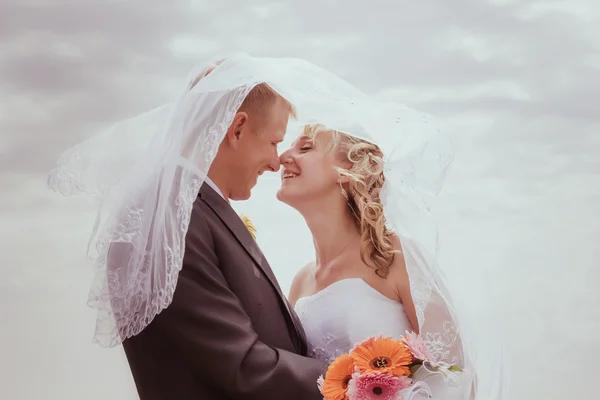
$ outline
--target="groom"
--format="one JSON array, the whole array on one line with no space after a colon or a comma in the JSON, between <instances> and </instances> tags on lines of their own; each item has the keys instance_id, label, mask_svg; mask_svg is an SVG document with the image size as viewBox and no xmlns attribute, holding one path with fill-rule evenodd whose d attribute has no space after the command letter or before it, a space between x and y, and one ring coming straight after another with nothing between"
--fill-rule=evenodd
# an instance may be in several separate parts
<instances>
[{"instance_id":1,"label":"groom","mask_svg":"<svg viewBox=\"0 0 600 400\"><path fill-rule=\"evenodd\" d=\"M295 400L321 399L316 383L318 376L326 370L320 361L306 357L307 347L303 329L296 315L284 296L266 259L244 224L230 205L229 200L247 200L260 175L265 171L276 172L280 167L276 145L283 140L289 117L294 114L292 106L264 83L251 90L233 119L193 207L183 263L172 303L163 311L139 334L124 341L123 345L141 400L222 400L226 399Z\"/></svg>"}]
</instances>

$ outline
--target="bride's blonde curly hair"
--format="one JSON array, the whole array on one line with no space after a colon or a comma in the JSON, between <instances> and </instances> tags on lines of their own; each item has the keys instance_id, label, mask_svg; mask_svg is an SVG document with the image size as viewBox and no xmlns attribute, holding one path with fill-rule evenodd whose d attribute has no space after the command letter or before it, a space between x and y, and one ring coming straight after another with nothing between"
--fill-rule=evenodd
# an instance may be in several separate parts
<instances>
[{"instance_id":1,"label":"bride's blonde curly hair","mask_svg":"<svg viewBox=\"0 0 600 400\"><path fill-rule=\"evenodd\" d=\"M385 179L383 172L383 153L379 147L369 142L354 137L335 130L329 129L322 124L307 125L304 129L304 134L313 140L318 134L327 134L331 139L328 151L334 154L339 154L352 165L350 169L338 168L339 172L351 180L339 189L347 199L349 208L360 231L361 237L361 249L360 254L363 262L375 270L376 274L381 277L386 278L398 250L394 249L393 234L387 227L380 195Z\"/></svg>"}]
</instances>

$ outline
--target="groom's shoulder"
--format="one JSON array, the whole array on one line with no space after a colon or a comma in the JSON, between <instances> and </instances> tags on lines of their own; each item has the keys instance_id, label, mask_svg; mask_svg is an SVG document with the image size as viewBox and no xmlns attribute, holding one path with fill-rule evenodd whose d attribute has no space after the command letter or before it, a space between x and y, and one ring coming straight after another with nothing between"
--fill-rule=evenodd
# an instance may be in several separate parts
<instances>
[{"instance_id":1,"label":"groom's shoulder","mask_svg":"<svg viewBox=\"0 0 600 400\"><path fill-rule=\"evenodd\" d=\"M221 210L216 209L207 202L202 199L199 196L193 204L189 221L188 231L203 232L207 233L222 230L223 222L221 216L217 213Z\"/></svg>"},{"instance_id":2,"label":"groom's shoulder","mask_svg":"<svg viewBox=\"0 0 600 400\"><path fill-rule=\"evenodd\" d=\"M214 213L210 207L204 202L199 198L193 203L189 221L188 231L197 230L210 230L211 219L214 219Z\"/></svg>"}]
</instances>

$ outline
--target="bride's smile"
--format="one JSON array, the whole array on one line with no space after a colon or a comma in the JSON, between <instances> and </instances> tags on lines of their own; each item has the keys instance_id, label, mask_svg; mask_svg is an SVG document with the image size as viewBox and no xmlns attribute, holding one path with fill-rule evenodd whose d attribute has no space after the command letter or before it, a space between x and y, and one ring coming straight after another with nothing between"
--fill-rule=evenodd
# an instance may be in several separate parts
<instances>
[{"instance_id":1,"label":"bride's smile","mask_svg":"<svg viewBox=\"0 0 600 400\"><path fill-rule=\"evenodd\" d=\"M282 181L299 176L299 173L297 173L287 170L289 169L284 169L282 173Z\"/></svg>"}]
</instances>

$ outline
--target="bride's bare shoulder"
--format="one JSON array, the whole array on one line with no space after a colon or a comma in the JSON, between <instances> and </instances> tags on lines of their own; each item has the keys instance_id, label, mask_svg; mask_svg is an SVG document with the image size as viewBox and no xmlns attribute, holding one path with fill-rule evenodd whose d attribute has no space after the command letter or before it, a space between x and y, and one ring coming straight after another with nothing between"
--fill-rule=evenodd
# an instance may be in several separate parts
<instances>
[{"instance_id":1,"label":"bride's bare shoulder","mask_svg":"<svg viewBox=\"0 0 600 400\"><path fill-rule=\"evenodd\" d=\"M315 262L312 261L300 269L296 274L292 282L288 299L292 306L295 306L296 301L305 294L306 291L310 284L310 280L314 275Z\"/></svg>"},{"instance_id":2,"label":"bride's bare shoulder","mask_svg":"<svg viewBox=\"0 0 600 400\"><path fill-rule=\"evenodd\" d=\"M395 254L394 259L389 269L389 273L388 277L390 281L396 289L401 290L406 290L409 286L409 279L406 267L401 241L397 235L392 235L392 242L394 249L397 253Z\"/></svg>"}]
</instances>

